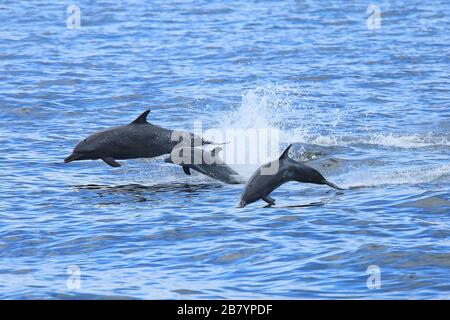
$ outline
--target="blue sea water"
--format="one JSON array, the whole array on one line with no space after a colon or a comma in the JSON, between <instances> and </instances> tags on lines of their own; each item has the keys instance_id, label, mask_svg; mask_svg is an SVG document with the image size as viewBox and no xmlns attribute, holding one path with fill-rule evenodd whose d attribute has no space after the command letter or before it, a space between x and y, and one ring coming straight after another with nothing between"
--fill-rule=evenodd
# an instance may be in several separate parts
<instances>
[{"instance_id":1,"label":"blue sea water","mask_svg":"<svg viewBox=\"0 0 450 320\"><path fill-rule=\"evenodd\" d=\"M446 1L203 1L0 1L0 299L134 298L138 299L253 298L297 299L313 298L376 299L449 299L450 291L450 2ZM149 107L152 111L148 121L169 128L191 130L200 121L204 129L269 128L281 131L279 148L272 153L276 155L289 143L295 143L291 156L315 166L330 180L349 189L342 192L311 184L287 183L272 194L278 203L268 209L261 200L242 209L236 208L243 185L226 185L195 172L189 177L178 166L163 162L163 157L122 161L121 168L112 168L100 161L62 162L77 142L96 130L127 123ZM80 8L80 27L72 25L70 4ZM378 5L381 20L375 27L369 23L375 15L369 4ZM247 178L258 165L235 169Z\"/></svg>"}]
</instances>

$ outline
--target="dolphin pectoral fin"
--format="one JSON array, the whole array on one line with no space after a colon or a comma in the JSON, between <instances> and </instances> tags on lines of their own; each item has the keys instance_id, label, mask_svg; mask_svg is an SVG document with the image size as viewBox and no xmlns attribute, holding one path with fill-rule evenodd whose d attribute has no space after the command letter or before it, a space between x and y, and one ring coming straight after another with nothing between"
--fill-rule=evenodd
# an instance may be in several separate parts
<instances>
[{"instance_id":1,"label":"dolphin pectoral fin","mask_svg":"<svg viewBox=\"0 0 450 320\"><path fill-rule=\"evenodd\" d=\"M268 195L262 198L262 200L263 200L269 204L272 205L276 204L275 203L275 199L274 199Z\"/></svg>"},{"instance_id":2,"label":"dolphin pectoral fin","mask_svg":"<svg viewBox=\"0 0 450 320\"><path fill-rule=\"evenodd\" d=\"M111 157L106 157L101 159L107 164L113 167L119 167L122 165L117 162Z\"/></svg>"},{"instance_id":3,"label":"dolphin pectoral fin","mask_svg":"<svg viewBox=\"0 0 450 320\"><path fill-rule=\"evenodd\" d=\"M190 175L191 175L191 173L189 167L190 166L184 165L182 167L185 174Z\"/></svg>"}]
</instances>

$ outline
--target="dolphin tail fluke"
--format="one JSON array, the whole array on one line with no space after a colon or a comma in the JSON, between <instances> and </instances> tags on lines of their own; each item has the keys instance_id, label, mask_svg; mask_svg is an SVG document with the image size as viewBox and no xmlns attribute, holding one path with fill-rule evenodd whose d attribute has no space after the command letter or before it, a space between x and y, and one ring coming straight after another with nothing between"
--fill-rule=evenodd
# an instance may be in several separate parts
<instances>
[{"instance_id":1,"label":"dolphin tail fluke","mask_svg":"<svg viewBox=\"0 0 450 320\"><path fill-rule=\"evenodd\" d=\"M340 187L333 183L326 180L325 179L324 183L329 186L335 189L340 190L345 190L345 189Z\"/></svg>"}]
</instances>

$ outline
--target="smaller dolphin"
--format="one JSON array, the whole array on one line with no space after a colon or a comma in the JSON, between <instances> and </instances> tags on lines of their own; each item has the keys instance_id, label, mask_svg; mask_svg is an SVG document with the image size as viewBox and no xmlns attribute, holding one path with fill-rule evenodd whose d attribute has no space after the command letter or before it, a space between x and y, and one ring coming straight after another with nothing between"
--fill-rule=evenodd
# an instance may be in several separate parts
<instances>
[{"instance_id":1,"label":"smaller dolphin","mask_svg":"<svg viewBox=\"0 0 450 320\"><path fill-rule=\"evenodd\" d=\"M223 149L221 147L217 147L210 152L202 149L187 147L180 148L174 148L170 157L166 158L164 161L168 163L173 163L182 166L184 172L188 175L190 175L190 168L203 174L228 184L236 184L245 183L242 177L230 167L223 162L223 160L218 157L218 153Z\"/></svg>"},{"instance_id":2,"label":"smaller dolphin","mask_svg":"<svg viewBox=\"0 0 450 320\"><path fill-rule=\"evenodd\" d=\"M82 141L78 143L71 154L63 160L66 163L82 160L92 160L101 159L110 166L115 167L122 166L116 160L124 159L151 158L171 153L172 149L177 146L197 144L202 145L215 143L203 139L188 132L171 130L148 123L146 118L151 110L147 110L129 124L95 132Z\"/></svg>"},{"instance_id":3,"label":"smaller dolphin","mask_svg":"<svg viewBox=\"0 0 450 320\"><path fill-rule=\"evenodd\" d=\"M270 197L270 193L286 182L293 181L318 184L325 184L336 189L342 190L343 189L328 181L316 170L308 166L298 162L289 157L288 154L292 144L290 144L279 158L260 167L250 178L246 184L242 193L238 207L244 207L249 204L261 199L272 205L276 202L274 199ZM269 175L262 174L261 171L271 167L277 167L278 169L275 174Z\"/></svg>"}]
</instances>

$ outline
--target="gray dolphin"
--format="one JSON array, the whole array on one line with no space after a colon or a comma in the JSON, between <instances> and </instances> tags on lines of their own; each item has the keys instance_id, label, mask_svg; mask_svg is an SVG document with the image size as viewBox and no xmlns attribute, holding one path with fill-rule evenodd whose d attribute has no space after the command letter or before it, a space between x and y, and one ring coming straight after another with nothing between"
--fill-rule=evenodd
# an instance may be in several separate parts
<instances>
[{"instance_id":1,"label":"gray dolphin","mask_svg":"<svg viewBox=\"0 0 450 320\"><path fill-rule=\"evenodd\" d=\"M270 204L274 204L275 200L270 197L270 193L283 184L290 181L319 184L325 184L336 189L342 190L343 189L328 181L316 170L308 166L298 162L289 157L288 154L292 144L290 144L279 158L260 167L256 171L250 178L246 184L242 193L238 207L244 207L249 204L261 199ZM261 172L262 169L267 169L271 167L276 168L278 165L278 169L275 174L269 175L263 175Z\"/></svg>"},{"instance_id":2,"label":"gray dolphin","mask_svg":"<svg viewBox=\"0 0 450 320\"><path fill-rule=\"evenodd\" d=\"M116 160L143 158L150 158L170 153L175 146L180 145L198 145L213 144L213 142L207 141L188 132L171 130L154 125L147 122L147 116L151 110L147 110L129 124L108 129L96 132L90 135L85 139L77 144L72 153L64 159L65 163L82 160L92 160L101 159L110 166L115 167L122 166Z\"/></svg>"},{"instance_id":3,"label":"gray dolphin","mask_svg":"<svg viewBox=\"0 0 450 320\"><path fill-rule=\"evenodd\" d=\"M165 159L165 162L178 164L178 165L182 166L184 172L188 175L190 175L190 169L192 169L208 176L228 184L237 184L244 183L243 178L223 161L217 154L223 149L219 146L209 152L202 149L189 147L174 148L171 155L172 156Z\"/></svg>"}]
</instances>

